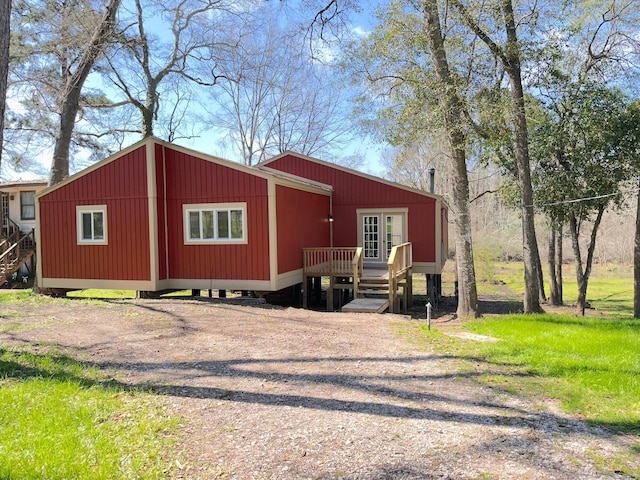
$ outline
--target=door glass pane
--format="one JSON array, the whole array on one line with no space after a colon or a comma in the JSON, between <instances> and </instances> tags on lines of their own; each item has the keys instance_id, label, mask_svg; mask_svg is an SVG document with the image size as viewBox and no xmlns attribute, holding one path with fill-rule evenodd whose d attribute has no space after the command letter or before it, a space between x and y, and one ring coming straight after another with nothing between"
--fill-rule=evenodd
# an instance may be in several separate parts
<instances>
[{"instance_id":1,"label":"door glass pane","mask_svg":"<svg viewBox=\"0 0 640 480\"><path fill-rule=\"evenodd\" d=\"M375 259L379 258L379 252L378 245L379 239L378 220L378 216L363 216L363 240L364 254L365 258L370 258Z\"/></svg>"},{"instance_id":2,"label":"door glass pane","mask_svg":"<svg viewBox=\"0 0 640 480\"><path fill-rule=\"evenodd\" d=\"M217 211L218 227L218 238L229 238L229 211Z\"/></svg>"},{"instance_id":3,"label":"door glass pane","mask_svg":"<svg viewBox=\"0 0 640 480\"><path fill-rule=\"evenodd\" d=\"M235 239L239 239L243 238L242 223L242 210L231 210L230 215L231 213L231 238Z\"/></svg>"},{"instance_id":4,"label":"door glass pane","mask_svg":"<svg viewBox=\"0 0 640 480\"><path fill-rule=\"evenodd\" d=\"M213 213L215 212L208 210L210 211L202 211L202 239L214 239L214 218Z\"/></svg>"},{"instance_id":5,"label":"door glass pane","mask_svg":"<svg viewBox=\"0 0 640 480\"><path fill-rule=\"evenodd\" d=\"M190 211L189 214L189 239L200 239L200 212L196 211Z\"/></svg>"},{"instance_id":6,"label":"door glass pane","mask_svg":"<svg viewBox=\"0 0 640 480\"><path fill-rule=\"evenodd\" d=\"M104 240L104 217L103 212L93 212L93 240Z\"/></svg>"},{"instance_id":7,"label":"door glass pane","mask_svg":"<svg viewBox=\"0 0 640 480\"><path fill-rule=\"evenodd\" d=\"M386 253L388 257L393 247L402 243L402 221L400 215L387 215L386 218Z\"/></svg>"}]
</instances>

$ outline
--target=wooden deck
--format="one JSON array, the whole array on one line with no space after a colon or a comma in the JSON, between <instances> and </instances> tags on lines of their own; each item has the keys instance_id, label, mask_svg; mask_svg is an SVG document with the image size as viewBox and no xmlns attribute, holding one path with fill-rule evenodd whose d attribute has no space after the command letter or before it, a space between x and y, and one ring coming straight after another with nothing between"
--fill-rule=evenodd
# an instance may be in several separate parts
<instances>
[{"instance_id":1,"label":"wooden deck","mask_svg":"<svg viewBox=\"0 0 640 480\"><path fill-rule=\"evenodd\" d=\"M352 292L353 300L370 299L387 299L383 302L357 302L349 308L361 308L368 303L367 311L371 311L375 303L375 311L379 313L387 308L392 312L401 310L405 311L412 302L411 269L411 242L393 247L386 268L364 268L363 249L359 247L329 248L309 248L303 250L303 307L307 309L309 293L314 292L319 297L322 277L328 277L329 283L327 290L327 310L331 311L335 309L334 299L336 298L335 292Z\"/></svg>"}]
</instances>

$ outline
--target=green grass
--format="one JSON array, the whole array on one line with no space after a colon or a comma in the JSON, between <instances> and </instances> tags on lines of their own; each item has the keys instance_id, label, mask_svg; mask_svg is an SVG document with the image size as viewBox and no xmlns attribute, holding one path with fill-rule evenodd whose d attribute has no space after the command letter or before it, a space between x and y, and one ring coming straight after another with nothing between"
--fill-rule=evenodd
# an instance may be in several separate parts
<instances>
[{"instance_id":1,"label":"green grass","mask_svg":"<svg viewBox=\"0 0 640 480\"><path fill-rule=\"evenodd\" d=\"M133 290L122 290L100 289L86 289L82 290L75 290L67 293L67 297L76 298L106 299L130 299L136 297L136 292Z\"/></svg>"},{"instance_id":2,"label":"green grass","mask_svg":"<svg viewBox=\"0 0 640 480\"><path fill-rule=\"evenodd\" d=\"M548 381L543 387L547 395L559 400L566 411L582 415L590 422L609 426L621 431L640 435L640 328L640 321L613 319L568 317L552 315L509 315L468 323L467 328L473 332L500 338L502 342L474 345L474 355L491 364L518 367L518 374L512 376L515 383L528 380L523 375L531 375Z\"/></svg>"},{"instance_id":3,"label":"green grass","mask_svg":"<svg viewBox=\"0 0 640 480\"><path fill-rule=\"evenodd\" d=\"M177 419L165 416L165 412L157 406L151 396L143 392L129 391L123 386L102 377L99 372L68 357L52 353L41 354L7 350L0 347L0 479L65 479L162 478L167 477L171 460L163 457L177 428Z\"/></svg>"}]
</instances>

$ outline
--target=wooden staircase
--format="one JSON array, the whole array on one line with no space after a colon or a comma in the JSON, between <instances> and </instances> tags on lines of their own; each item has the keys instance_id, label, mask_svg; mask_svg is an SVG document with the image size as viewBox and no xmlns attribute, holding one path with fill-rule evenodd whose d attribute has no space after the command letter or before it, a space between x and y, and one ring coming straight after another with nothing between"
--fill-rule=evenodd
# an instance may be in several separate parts
<instances>
[{"instance_id":1,"label":"wooden staircase","mask_svg":"<svg viewBox=\"0 0 640 480\"><path fill-rule=\"evenodd\" d=\"M15 234L10 235L9 238L5 238L0 241L0 285L4 285L12 275L20 269L26 262L30 260L35 253L35 233L33 229L29 234L24 234L18 230Z\"/></svg>"}]
</instances>

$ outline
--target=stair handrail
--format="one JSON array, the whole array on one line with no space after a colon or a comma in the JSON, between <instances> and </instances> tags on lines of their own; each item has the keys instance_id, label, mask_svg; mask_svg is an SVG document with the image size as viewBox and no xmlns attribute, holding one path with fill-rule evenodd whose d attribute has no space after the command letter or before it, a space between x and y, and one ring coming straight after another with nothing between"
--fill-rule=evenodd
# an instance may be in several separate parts
<instances>
[{"instance_id":1,"label":"stair handrail","mask_svg":"<svg viewBox=\"0 0 640 480\"><path fill-rule=\"evenodd\" d=\"M358 298L359 280L363 273L363 268L364 263L363 258L363 247L357 247L352 261L353 273L353 293L354 299Z\"/></svg>"},{"instance_id":2,"label":"stair handrail","mask_svg":"<svg viewBox=\"0 0 640 480\"><path fill-rule=\"evenodd\" d=\"M8 217L7 220L6 235L4 235L4 231L2 232L6 240L10 243L15 243L19 240L20 236L20 228L18 224Z\"/></svg>"},{"instance_id":3,"label":"stair handrail","mask_svg":"<svg viewBox=\"0 0 640 480\"><path fill-rule=\"evenodd\" d=\"M35 243L35 233L33 229L32 231L22 237L8 249L0 255L0 260L2 260L6 270L8 267L10 254L15 254L15 256L12 256L12 260L18 259L20 256L21 247L24 245L29 238L34 245Z\"/></svg>"},{"instance_id":4,"label":"stair handrail","mask_svg":"<svg viewBox=\"0 0 640 480\"><path fill-rule=\"evenodd\" d=\"M392 314L394 310L398 286L398 280L400 276L412 268L412 242L408 242L403 244L397 245L392 248L387 262L388 268L389 292L389 309Z\"/></svg>"}]
</instances>

